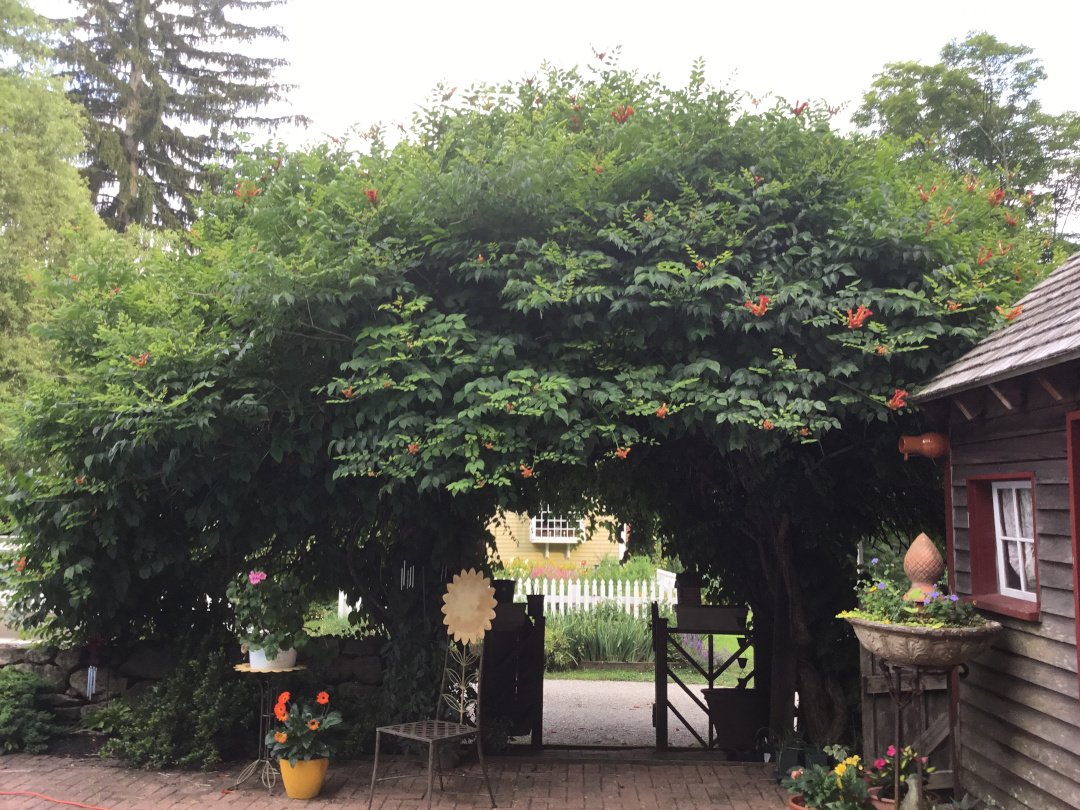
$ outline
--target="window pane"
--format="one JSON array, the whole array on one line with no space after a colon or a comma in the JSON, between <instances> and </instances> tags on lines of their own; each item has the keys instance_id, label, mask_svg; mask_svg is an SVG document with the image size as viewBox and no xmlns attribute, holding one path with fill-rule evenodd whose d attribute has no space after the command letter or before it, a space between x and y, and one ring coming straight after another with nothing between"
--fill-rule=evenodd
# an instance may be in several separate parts
<instances>
[{"instance_id":1,"label":"window pane","mask_svg":"<svg viewBox=\"0 0 1080 810\"><path fill-rule=\"evenodd\" d=\"M1007 565L1005 572L1005 584L1007 587L1019 590L1021 589L1020 567L1020 543L1015 541L1005 541Z\"/></svg>"},{"instance_id":2,"label":"window pane","mask_svg":"<svg viewBox=\"0 0 1080 810\"><path fill-rule=\"evenodd\" d=\"M1006 535L1015 537L1018 533L1018 528L1016 520L1015 501L1015 490L1008 488L997 489L997 494L998 500L997 507L1003 529Z\"/></svg>"},{"instance_id":3,"label":"window pane","mask_svg":"<svg viewBox=\"0 0 1080 810\"><path fill-rule=\"evenodd\" d=\"M1034 538L1033 523L1033 517L1032 494L1030 489L1025 488L1015 490L1018 503L1020 520L1020 536L1027 538Z\"/></svg>"},{"instance_id":4,"label":"window pane","mask_svg":"<svg viewBox=\"0 0 1080 810\"><path fill-rule=\"evenodd\" d=\"M1022 543L1020 549L1024 565L1022 571L1024 578L1024 583L1022 589L1027 592L1034 592L1036 583L1035 570L1034 547L1032 543Z\"/></svg>"}]
</instances>

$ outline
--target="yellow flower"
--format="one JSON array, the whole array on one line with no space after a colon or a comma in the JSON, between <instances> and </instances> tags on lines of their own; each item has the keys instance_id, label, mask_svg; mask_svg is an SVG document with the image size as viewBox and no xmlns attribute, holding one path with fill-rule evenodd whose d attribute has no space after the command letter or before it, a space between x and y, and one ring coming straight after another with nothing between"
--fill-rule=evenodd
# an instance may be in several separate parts
<instances>
[{"instance_id":1,"label":"yellow flower","mask_svg":"<svg viewBox=\"0 0 1080 810\"><path fill-rule=\"evenodd\" d=\"M853 755L844 761L845 764L854 766L858 766L860 759L858 755Z\"/></svg>"},{"instance_id":2,"label":"yellow flower","mask_svg":"<svg viewBox=\"0 0 1080 810\"><path fill-rule=\"evenodd\" d=\"M848 767L848 763L846 761L841 763L836 766L835 771L837 773L838 777L843 775Z\"/></svg>"}]
</instances>

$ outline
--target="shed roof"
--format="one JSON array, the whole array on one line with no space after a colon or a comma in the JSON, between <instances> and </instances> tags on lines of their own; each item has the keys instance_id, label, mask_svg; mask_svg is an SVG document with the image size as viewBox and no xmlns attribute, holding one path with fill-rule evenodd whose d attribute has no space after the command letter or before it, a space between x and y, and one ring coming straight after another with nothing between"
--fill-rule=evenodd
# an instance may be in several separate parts
<instances>
[{"instance_id":1,"label":"shed roof","mask_svg":"<svg viewBox=\"0 0 1080 810\"><path fill-rule=\"evenodd\" d=\"M967 353L936 376L911 400L925 402L1003 380L1080 357L1080 253L1076 253L1051 273L1017 304L1023 306L1023 312L1012 324L989 335Z\"/></svg>"}]
</instances>

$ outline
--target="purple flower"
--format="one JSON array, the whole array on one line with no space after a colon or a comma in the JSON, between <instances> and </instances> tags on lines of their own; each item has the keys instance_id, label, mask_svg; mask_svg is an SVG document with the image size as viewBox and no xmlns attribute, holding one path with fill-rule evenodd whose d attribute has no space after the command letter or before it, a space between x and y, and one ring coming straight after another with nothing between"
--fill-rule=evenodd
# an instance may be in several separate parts
<instances>
[{"instance_id":1,"label":"purple flower","mask_svg":"<svg viewBox=\"0 0 1080 810\"><path fill-rule=\"evenodd\" d=\"M929 605L930 605L933 600L930 596L927 596L923 601L924 606Z\"/></svg>"},{"instance_id":2,"label":"purple flower","mask_svg":"<svg viewBox=\"0 0 1080 810\"><path fill-rule=\"evenodd\" d=\"M880 589L885 589L887 584L883 581L878 583L877 588Z\"/></svg>"},{"instance_id":3,"label":"purple flower","mask_svg":"<svg viewBox=\"0 0 1080 810\"><path fill-rule=\"evenodd\" d=\"M879 561L879 558L875 557L876 558L872 558L871 563L872 565L876 565Z\"/></svg>"},{"instance_id":4,"label":"purple flower","mask_svg":"<svg viewBox=\"0 0 1080 810\"><path fill-rule=\"evenodd\" d=\"M249 580L252 585L256 585L260 582L266 579L267 575L261 571L254 571L254 570L249 573Z\"/></svg>"},{"instance_id":5,"label":"purple flower","mask_svg":"<svg viewBox=\"0 0 1080 810\"><path fill-rule=\"evenodd\" d=\"M955 594L953 594L949 597L951 601L955 602L959 600L959 597Z\"/></svg>"}]
</instances>

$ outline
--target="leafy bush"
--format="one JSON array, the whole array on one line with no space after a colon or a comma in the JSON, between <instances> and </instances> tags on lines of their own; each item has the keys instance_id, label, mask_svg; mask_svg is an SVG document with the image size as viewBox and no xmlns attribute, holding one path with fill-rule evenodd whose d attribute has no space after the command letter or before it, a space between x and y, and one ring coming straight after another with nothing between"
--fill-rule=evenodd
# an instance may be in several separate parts
<instances>
[{"instance_id":1,"label":"leafy bush","mask_svg":"<svg viewBox=\"0 0 1080 810\"><path fill-rule=\"evenodd\" d=\"M253 738L258 702L253 679L241 680L222 650L206 651L205 646L194 655L183 655L179 665L132 711L128 724L118 729L120 736L108 742L102 750L102 756L115 756L134 766L156 768L177 766L209 768L223 759L243 754Z\"/></svg>"},{"instance_id":2,"label":"leafy bush","mask_svg":"<svg viewBox=\"0 0 1080 810\"><path fill-rule=\"evenodd\" d=\"M30 753L41 753L46 749L48 740L60 731L51 712L36 707L41 695L51 692L52 688L48 681L33 673L7 667L0 669L0 753L23 751Z\"/></svg>"},{"instance_id":3,"label":"leafy bush","mask_svg":"<svg viewBox=\"0 0 1080 810\"><path fill-rule=\"evenodd\" d=\"M82 720L82 726L87 729L97 731L106 735L116 735L131 724L133 712L131 707L122 700L115 700L90 714L85 716Z\"/></svg>"},{"instance_id":4,"label":"leafy bush","mask_svg":"<svg viewBox=\"0 0 1080 810\"><path fill-rule=\"evenodd\" d=\"M575 667L578 663L574 653L573 643L567 636L559 622L553 622L549 619L546 626L545 635L545 671L554 672L565 671Z\"/></svg>"},{"instance_id":5,"label":"leafy bush","mask_svg":"<svg viewBox=\"0 0 1080 810\"><path fill-rule=\"evenodd\" d=\"M566 638L573 658L579 661L599 661L644 662L653 660L653 646L651 630L648 620L636 618L626 613L614 603L604 601L591 610L550 616L547 620L547 634L560 633Z\"/></svg>"}]
</instances>

